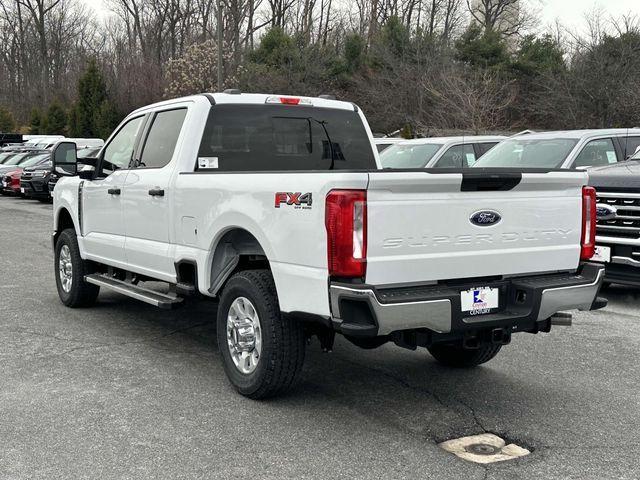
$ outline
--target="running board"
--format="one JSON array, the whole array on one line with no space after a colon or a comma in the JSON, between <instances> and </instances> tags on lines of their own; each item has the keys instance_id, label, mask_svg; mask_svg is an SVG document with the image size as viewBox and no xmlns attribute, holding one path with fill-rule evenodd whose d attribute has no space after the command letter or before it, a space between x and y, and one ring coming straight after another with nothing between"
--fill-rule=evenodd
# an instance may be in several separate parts
<instances>
[{"instance_id":1,"label":"running board","mask_svg":"<svg viewBox=\"0 0 640 480\"><path fill-rule=\"evenodd\" d=\"M164 294L142 287L101 274L91 274L85 276L85 281L92 284L109 289L116 292L155 306L164 309L172 309L179 305L183 302L183 298Z\"/></svg>"}]
</instances>

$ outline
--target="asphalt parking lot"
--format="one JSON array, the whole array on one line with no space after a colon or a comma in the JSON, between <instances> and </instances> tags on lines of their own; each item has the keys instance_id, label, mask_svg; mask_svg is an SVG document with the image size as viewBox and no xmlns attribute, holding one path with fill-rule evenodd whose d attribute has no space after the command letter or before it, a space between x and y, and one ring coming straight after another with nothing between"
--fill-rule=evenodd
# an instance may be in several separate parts
<instances>
[{"instance_id":1,"label":"asphalt parking lot","mask_svg":"<svg viewBox=\"0 0 640 480\"><path fill-rule=\"evenodd\" d=\"M365 352L339 339L332 354L323 354L315 341L308 350L302 382L289 397L257 403L235 394L226 381L212 331L216 304L205 300L176 311L165 311L104 291L96 308L69 310L59 302L55 286L50 243L51 205L15 198L0 198L2 273L0 281L0 479L139 478L305 478L627 479L639 479L640 373L638 355L640 344L640 292L615 286L605 292L611 303L604 311L575 314L573 327L557 327L549 334L518 334L493 362L469 372L440 367L424 350L410 351L391 346ZM450 438L490 431L532 450L530 456L486 467L465 462L439 449L436 443Z\"/></svg>"}]
</instances>

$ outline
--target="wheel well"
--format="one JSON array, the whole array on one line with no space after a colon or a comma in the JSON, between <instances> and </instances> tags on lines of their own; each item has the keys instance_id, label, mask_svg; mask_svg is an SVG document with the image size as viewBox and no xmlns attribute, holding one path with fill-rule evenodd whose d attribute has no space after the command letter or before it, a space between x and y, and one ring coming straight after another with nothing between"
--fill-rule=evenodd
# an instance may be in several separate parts
<instances>
[{"instance_id":1,"label":"wheel well","mask_svg":"<svg viewBox=\"0 0 640 480\"><path fill-rule=\"evenodd\" d=\"M62 208L58 214L58 218L57 225L54 237L54 242L63 230L70 228L75 230L75 226L73 222L72 218L69 212L66 208Z\"/></svg>"},{"instance_id":2,"label":"wheel well","mask_svg":"<svg viewBox=\"0 0 640 480\"><path fill-rule=\"evenodd\" d=\"M257 239L250 233L243 229L236 228L225 233L220 239L215 248L211 266L211 278L209 292L215 295L222 288L229 277L236 272L242 270L261 268L269 268L269 262L263 249Z\"/></svg>"}]
</instances>

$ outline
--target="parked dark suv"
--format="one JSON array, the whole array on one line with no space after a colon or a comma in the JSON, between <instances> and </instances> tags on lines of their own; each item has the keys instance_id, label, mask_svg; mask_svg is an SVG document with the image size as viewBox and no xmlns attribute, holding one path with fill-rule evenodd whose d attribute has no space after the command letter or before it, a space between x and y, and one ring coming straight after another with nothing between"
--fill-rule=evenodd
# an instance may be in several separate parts
<instances>
[{"instance_id":1,"label":"parked dark suv","mask_svg":"<svg viewBox=\"0 0 640 480\"><path fill-rule=\"evenodd\" d=\"M20 189L24 196L28 198L34 198L44 202L49 201L50 197L48 186L49 178L52 172L52 165L51 160L34 166L26 167L23 170L20 179Z\"/></svg>"}]
</instances>

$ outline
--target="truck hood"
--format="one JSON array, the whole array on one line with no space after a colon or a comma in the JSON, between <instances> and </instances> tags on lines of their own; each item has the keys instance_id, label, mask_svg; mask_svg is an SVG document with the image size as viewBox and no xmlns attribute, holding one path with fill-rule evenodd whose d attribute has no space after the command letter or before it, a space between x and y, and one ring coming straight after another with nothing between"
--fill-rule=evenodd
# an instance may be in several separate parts
<instances>
[{"instance_id":1,"label":"truck hood","mask_svg":"<svg viewBox=\"0 0 640 480\"><path fill-rule=\"evenodd\" d=\"M640 189L640 160L631 160L601 167L588 169L589 181L589 185L598 188L615 188Z\"/></svg>"}]
</instances>

